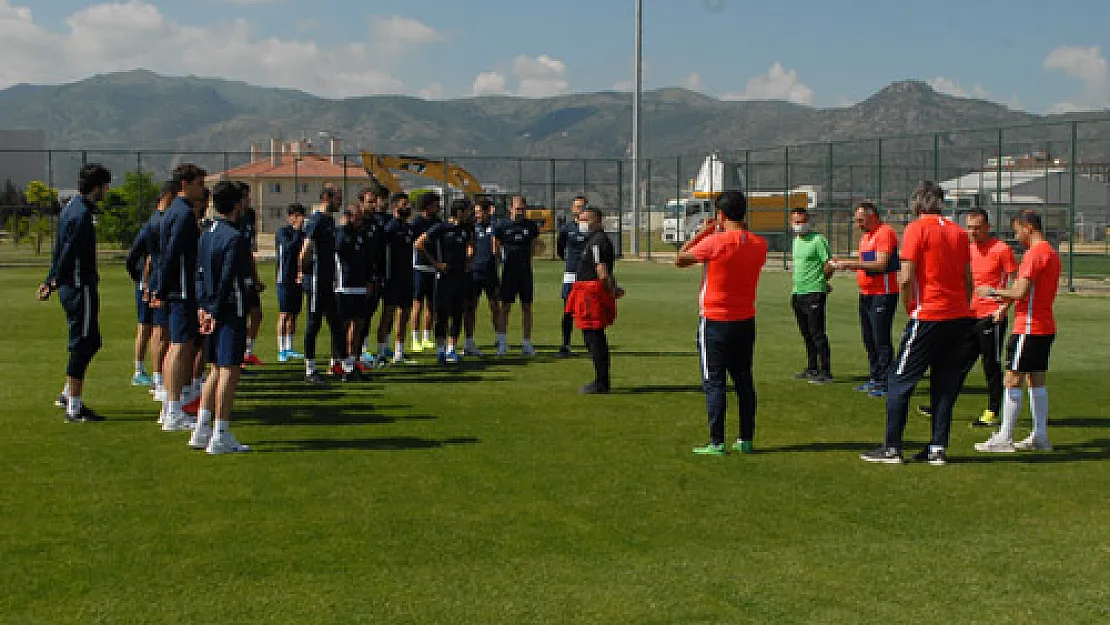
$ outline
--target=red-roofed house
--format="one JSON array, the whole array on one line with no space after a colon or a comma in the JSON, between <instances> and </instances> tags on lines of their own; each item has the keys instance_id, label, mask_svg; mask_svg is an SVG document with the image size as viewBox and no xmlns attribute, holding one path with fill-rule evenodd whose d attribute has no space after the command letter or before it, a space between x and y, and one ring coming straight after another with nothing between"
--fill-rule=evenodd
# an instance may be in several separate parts
<instances>
[{"instance_id":1,"label":"red-roofed house","mask_svg":"<svg viewBox=\"0 0 1110 625\"><path fill-rule=\"evenodd\" d=\"M211 174L205 179L209 186L225 180L246 182L251 188L252 202L258 214L260 233L271 234L285 223L287 207L297 201L310 210L313 205L319 203L321 190L329 183L343 190L345 203L354 200L355 194L370 180L358 156L345 156L339 151L339 139L331 139L328 154L317 153L305 139L284 144L273 138L268 156L256 145L251 145L251 162L225 171Z\"/></svg>"}]
</instances>

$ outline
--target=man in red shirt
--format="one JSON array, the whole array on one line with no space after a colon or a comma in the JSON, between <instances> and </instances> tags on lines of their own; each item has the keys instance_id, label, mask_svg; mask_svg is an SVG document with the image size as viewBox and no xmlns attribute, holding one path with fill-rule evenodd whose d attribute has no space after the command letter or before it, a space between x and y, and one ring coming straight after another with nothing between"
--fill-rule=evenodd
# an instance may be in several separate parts
<instances>
[{"instance_id":1,"label":"man in red shirt","mask_svg":"<svg viewBox=\"0 0 1110 625\"><path fill-rule=\"evenodd\" d=\"M883 397L887 391L887 381L892 361L893 350L891 332L899 295L898 284L899 259L897 235L891 226L882 222L875 204L866 200L857 206L854 219L856 226L862 231L857 260L836 259L832 264L835 269L856 270L859 293L859 314L862 337L869 363L869 380L854 390L868 393L873 397Z\"/></svg>"},{"instance_id":2,"label":"man in red shirt","mask_svg":"<svg viewBox=\"0 0 1110 625\"><path fill-rule=\"evenodd\" d=\"M976 320L976 332L978 347L976 357L980 358L987 385L987 406L982 415L973 425L979 427L994 427L997 423L997 418L1001 413L1003 386L1003 374L1001 366L1002 350L1006 330L1007 314L1010 302L980 296L976 292L971 299L971 311ZM972 274L975 287L1005 288L1018 268L1013 251L1007 244L991 235L988 213L983 209L977 207L966 214L967 229L971 239L970 253ZM931 406L921 406L920 411L931 416ZM966 364L969 368L975 366L973 359Z\"/></svg>"},{"instance_id":3,"label":"man in red shirt","mask_svg":"<svg viewBox=\"0 0 1110 625\"><path fill-rule=\"evenodd\" d=\"M741 453L750 453L753 449L756 409L756 395L752 370L755 335L755 299L761 270L766 261L767 243L763 238L748 231L745 224L747 208L746 198L741 191L731 190L721 194L715 201L716 215L704 223L700 232L683 246L676 257L676 265L682 269L701 262L706 265L700 295L700 318L698 340L703 386L706 397L710 440L705 446L695 448L693 453L704 455L726 455L725 438L725 416L727 405L727 376L732 378L738 396L740 429L739 436L732 449Z\"/></svg>"},{"instance_id":4,"label":"man in red shirt","mask_svg":"<svg viewBox=\"0 0 1110 625\"><path fill-rule=\"evenodd\" d=\"M980 296L1015 303L1014 332L1007 343L1005 384L1006 388L1001 428L986 441L975 445L980 452L1048 451L1052 448L1047 436L1048 399L1045 387L1049 356L1056 330L1053 309L1062 267L1059 255L1044 236L1040 215L1028 209L1018 214L1013 221L1015 236L1026 249L1014 284L1007 288L981 286L976 290ZM1017 417L1022 409L1022 379L1028 383L1033 425L1033 432L1023 441L1012 442Z\"/></svg>"},{"instance_id":5,"label":"man in red shirt","mask_svg":"<svg viewBox=\"0 0 1110 625\"><path fill-rule=\"evenodd\" d=\"M886 402L886 435L883 447L860 455L864 461L892 464L902 464L903 433L906 425L910 399L918 383L928 369L931 377L932 437L929 445L914 456L914 460L936 465L945 465L953 408L968 370L966 363L975 347L972 341L974 324L969 305L972 289L969 236L965 230L942 215L944 192L937 184L927 181L920 184L911 196L911 206L918 219L908 225L903 233L899 279L901 295L909 317L889 380Z\"/></svg>"}]
</instances>

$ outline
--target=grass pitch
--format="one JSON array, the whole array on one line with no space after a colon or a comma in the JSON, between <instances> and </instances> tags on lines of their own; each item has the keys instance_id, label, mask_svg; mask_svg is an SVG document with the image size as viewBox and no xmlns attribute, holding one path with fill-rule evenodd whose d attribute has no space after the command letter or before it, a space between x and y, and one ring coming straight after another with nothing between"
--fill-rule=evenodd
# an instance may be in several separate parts
<instances>
[{"instance_id":1,"label":"grass pitch","mask_svg":"<svg viewBox=\"0 0 1110 625\"><path fill-rule=\"evenodd\" d=\"M612 330L614 395L582 398L574 391L592 375L587 357L557 360L560 267L544 261L537 269L536 359L488 359L445 372L424 355L416 366L391 368L359 385L304 388L300 365L275 363L273 291L267 291L259 353L268 365L243 378L235 433L256 452L213 458L186 448L187 435L162 433L155 423L157 404L129 382L134 324L133 297L121 266L102 266L102 320L106 346L91 367L85 400L111 419L103 424L66 424L51 403L61 387L65 359L63 317L57 302L36 303L32 293L44 270L0 269L3 330L0 370L0 623L918 623L1101 623L1110 618L1109 416L1106 406L1110 351L1105 299L1062 296L1049 384L1052 454L976 455L970 446L987 435L967 425L984 408L982 376L976 369L958 406L948 467L868 465L856 458L883 436L883 404L850 390L865 370L851 279L836 280L829 319L836 384L818 388L791 379L805 358L788 304L788 274L765 272L759 305L756 377L760 401L755 454L696 458L689 450L707 438L694 338L699 271L637 262L620 263L616 272L628 292ZM927 420L911 415L908 441L927 441ZM488 349L493 337L483 316L478 340ZM518 346L519 319L514 318L509 341ZM737 433L732 404L727 434Z\"/></svg>"}]
</instances>

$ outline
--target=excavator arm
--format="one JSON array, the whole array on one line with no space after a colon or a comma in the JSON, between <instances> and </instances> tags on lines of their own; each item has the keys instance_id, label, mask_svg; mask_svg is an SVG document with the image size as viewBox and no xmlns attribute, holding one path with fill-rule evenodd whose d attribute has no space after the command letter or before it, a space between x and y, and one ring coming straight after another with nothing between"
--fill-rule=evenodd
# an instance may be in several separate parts
<instances>
[{"instance_id":1,"label":"excavator arm","mask_svg":"<svg viewBox=\"0 0 1110 625\"><path fill-rule=\"evenodd\" d=\"M460 190L472 197L483 192L483 187L476 177L462 167L441 161L412 156L379 155L363 151L362 156L364 168L373 179L390 189L391 192L400 192L402 187L393 172L397 171L433 179Z\"/></svg>"}]
</instances>

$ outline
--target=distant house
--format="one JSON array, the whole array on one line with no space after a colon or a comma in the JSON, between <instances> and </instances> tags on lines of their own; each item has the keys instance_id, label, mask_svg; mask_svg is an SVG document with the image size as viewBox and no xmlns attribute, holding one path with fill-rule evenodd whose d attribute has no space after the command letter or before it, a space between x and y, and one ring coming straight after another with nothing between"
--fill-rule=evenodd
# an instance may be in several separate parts
<instances>
[{"instance_id":1,"label":"distant house","mask_svg":"<svg viewBox=\"0 0 1110 625\"><path fill-rule=\"evenodd\" d=\"M306 139L284 144L274 138L266 155L259 146L251 145L251 162L223 171L210 174L206 180L209 186L223 180L242 181L251 187L252 201L259 217L259 232L272 233L284 224L287 207L292 203L299 202L309 209L319 201L320 194L325 185L331 184L343 190L345 203L352 200L359 189L370 181L358 157L344 156L340 151L340 140L330 139L328 154L319 153Z\"/></svg>"}]
</instances>

